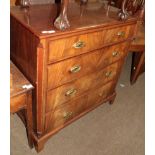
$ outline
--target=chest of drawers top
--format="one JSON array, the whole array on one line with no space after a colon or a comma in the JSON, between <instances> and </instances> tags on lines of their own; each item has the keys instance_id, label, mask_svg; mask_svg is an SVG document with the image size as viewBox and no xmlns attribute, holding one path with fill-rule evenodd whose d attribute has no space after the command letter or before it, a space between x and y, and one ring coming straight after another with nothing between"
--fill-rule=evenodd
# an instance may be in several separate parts
<instances>
[{"instance_id":1,"label":"chest of drawers top","mask_svg":"<svg viewBox=\"0 0 155 155\"><path fill-rule=\"evenodd\" d=\"M137 19L133 17L129 17L125 22L120 21L118 18L118 11L120 11L116 8L111 8L107 15L105 6L103 5L101 8L97 9L91 9L86 7L81 16L81 9L79 5L75 3L75 4L70 3L72 4L69 5L68 14L69 18L71 27L65 31L61 31L56 29L53 24L58 14L59 7L57 4L39 5L30 6L30 8L22 8L15 6L17 7L11 7L11 16L13 17L36 36L41 39L46 38L58 39L64 37L62 38L69 36L74 36L78 34L83 34L97 31L109 28L113 28L125 25L129 25L135 23Z\"/></svg>"}]
</instances>

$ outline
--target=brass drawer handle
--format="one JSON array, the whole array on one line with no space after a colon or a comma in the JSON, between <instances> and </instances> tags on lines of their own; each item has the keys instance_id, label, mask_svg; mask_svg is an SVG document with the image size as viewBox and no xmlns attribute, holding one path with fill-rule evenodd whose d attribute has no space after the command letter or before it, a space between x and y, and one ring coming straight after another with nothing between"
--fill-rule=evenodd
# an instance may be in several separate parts
<instances>
[{"instance_id":1,"label":"brass drawer handle","mask_svg":"<svg viewBox=\"0 0 155 155\"><path fill-rule=\"evenodd\" d=\"M123 31L121 31L117 33L117 36L121 37L125 37L125 32Z\"/></svg>"},{"instance_id":2,"label":"brass drawer handle","mask_svg":"<svg viewBox=\"0 0 155 155\"><path fill-rule=\"evenodd\" d=\"M79 49L85 47L86 43L85 45L85 42L81 41L76 42L73 46L74 48Z\"/></svg>"},{"instance_id":3,"label":"brass drawer handle","mask_svg":"<svg viewBox=\"0 0 155 155\"><path fill-rule=\"evenodd\" d=\"M64 119L69 119L71 116L72 118L73 112L65 112L63 116Z\"/></svg>"},{"instance_id":4,"label":"brass drawer handle","mask_svg":"<svg viewBox=\"0 0 155 155\"><path fill-rule=\"evenodd\" d=\"M68 96L72 96L76 94L77 92L77 90L73 88L73 89L68 90L65 95Z\"/></svg>"},{"instance_id":5,"label":"brass drawer handle","mask_svg":"<svg viewBox=\"0 0 155 155\"><path fill-rule=\"evenodd\" d=\"M118 51L114 51L112 54L113 57L117 57L119 54L119 52Z\"/></svg>"},{"instance_id":6,"label":"brass drawer handle","mask_svg":"<svg viewBox=\"0 0 155 155\"><path fill-rule=\"evenodd\" d=\"M107 78L112 76L112 71L110 71L105 74L105 75Z\"/></svg>"},{"instance_id":7,"label":"brass drawer handle","mask_svg":"<svg viewBox=\"0 0 155 155\"><path fill-rule=\"evenodd\" d=\"M76 73L80 71L81 70L81 66L79 65L77 65L73 67L70 69L71 74L72 73Z\"/></svg>"}]
</instances>

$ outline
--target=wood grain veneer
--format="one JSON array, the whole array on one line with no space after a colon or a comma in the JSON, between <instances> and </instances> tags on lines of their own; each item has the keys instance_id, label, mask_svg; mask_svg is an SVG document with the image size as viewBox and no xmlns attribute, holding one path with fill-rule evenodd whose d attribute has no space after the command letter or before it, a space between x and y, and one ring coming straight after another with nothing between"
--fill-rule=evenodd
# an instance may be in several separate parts
<instances>
[{"instance_id":1,"label":"wood grain veneer","mask_svg":"<svg viewBox=\"0 0 155 155\"><path fill-rule=\"evenodd\" d=\"M63 39L61 39L53 41L49 41L49 62L53 62L58 60L62 60L62 59L75 56L84 53L98 49L99 49L107 45L119 42L125 40L133 35L133 25L129 25L131 26L124 26L112 29L104 30L92 33L84 34L85 35L80 35ZM83 44L81 48L78 48L74 47L78 42L82 42ZM122 33L124 33L123 35L119 35ZM112 37L107 37L110 35Z\"/></svg>"},{"instance_id":2,"label":"wood grain veneer","mask_svg":"<svg viewBox=\"0 0 155 155\"><path fill-rule=\"evenodd\" d=\"M80 98L76 98L75 100L68 102L68 104L64 105L66 106L62 105L57 109L53 112L50 112L46 114L46 121L45 130L54 129L62 125L66 126L65 125L66 121L67 122L74 117L75 117L86 110L87 108L92 106L92 107L97 104L101 104L99 103L103 101L103 100L109 93L109 91L112 85L112 83L108 83L108 84L101 86L98 88L93 90L86 94L81 96Z\"/></svg>"},{"instance_id":3,"label":"wood grain veneer","mask_svg":"<svg viewBox=\"0 0 155 155\"><path fill-rule=\"evenodd\" d=\"M120 44L112 46L102 49L87 54L72 58L73 59L68 59L64 61L59 62L48 66L48 89L54 88L68 82L76 79L84 75L86 75L94 71L94 70L98 70L103 68L112 63L117 61L125 56L127 51L126 50L129 45L128 43L124 43ZM79 72L73 73L71 71L72 68L76 66L80 66L81 68L81 70Z\"/></svg>"},{"instance_id":4,"label":"wood grain veneer","mask_svg":"<svg viewBox=\"0 0 155 155\"><path fill-rule=\"evenodd\" d=\"M38 152L42 150L46 141L54 134L64 127L90 111L102 103L108 101L113 104L116 95L115 88L121 72L121 69L126 57L130 43L133 38L137 21L137 17L129 17L129 19L125 21L119 21L117 15L118 9L109 10L108 16L105 8L93 10L85 10L82 16L80 16L80 5L76 4L69 4L68 15L72 27L64 31L61 31L55 28L53 24L54 20L57 16L59 7L57 4L45 5L38 5L32 6L28 9L21 9L18 7L11 7L11 58L24 74L32 83L35 87L33 94L33 108L34 132L33 136L36 149ZM83 41L84 45L80 42L78 45L79 49L72 47L79 41ZM111 70L115 74L109 74L107 79L104 75ZM74 90L75 86L77 90Z\"/></svg>"},{"instance_id":5,"label":"wood grain veneer","mask_svg":"<svg viewBox=\"0 0 155 155\"><path fill-rule=\"evenodd\" d=\"M116 63L115 63L99 71L88 74L87 75L68 83L57 88L49 91L47 94L47 98L46 111L47 112L68 101L72 100L78 96L91 89L92 90L99 86L104 84L112 80L114 80L120 67L120 62ZM72 91L70 95L67 95L68 92L69 94L69 91Z\"/></svg>"}]
</instances>

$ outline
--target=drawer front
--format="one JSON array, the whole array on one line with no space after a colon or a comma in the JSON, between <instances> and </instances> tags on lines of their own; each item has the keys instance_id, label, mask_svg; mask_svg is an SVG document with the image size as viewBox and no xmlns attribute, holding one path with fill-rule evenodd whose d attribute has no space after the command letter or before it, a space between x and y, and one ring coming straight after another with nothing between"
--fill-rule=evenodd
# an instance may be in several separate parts
<instances>
[{"instance_id":1,"label":"drawer front","mask_svg":"<svg viewBox=\"0 0 155 155\"><path fill-rule=\"evenodd\" d=\"M83 76L93 72L99 70L120 59L127 53L126 48L128 47L129 43L123 43L118 45L117 45L106 48L93 52L76 57L60 62L53 64L48 66L48 89L51 89L66 83L69 82L74 81L72 80L78 79Z\"/></svg>"},{"instance_id":2,"label":"drawer front","mask_svg":"<svg viewBox=\"0 0 155 155\"><path fill-rule=\"evenodd\" d=\"M60 128L64 126L66 122L67 122L80 114L89 108L94 106L102 102L107 96L107 95L111 95L108 93L111 86L112 86L112 82L109 83L97 89L90 92L86 95L84 95L77 99L64 105L62 105L57 109L54 111L49 112L46 114L45 123L45 129L47 133L49 130L53 130L60 127ZM91 98L89 97L94 96Z\"/></svg>"},{"instance_id":3,"label":"drawer front","mask_svg":"<svg viewBox=\"0 0 155 155\"><path fill-rule=\"evenodd\" d=\"M75 117L81 113L86 109L87 101L87 95L83 96L82 98L75 100L70 103L66 104L65 106L63 105L56 110L48 113L46 114L45 125L45 129L46 131L57 128L57 127L62 126L68 121Z\"/></svg>"},{"instance_id":4,"label":"drawer front","mask_svg":"<svg viewBox=\"0 0 155 155\"><path fill-rule=\"evenodd\" d=\"M88 100L87 105L88 108L101 103L103 100L105 98L110 94L108 93L112 91L110 91L112 87L112 82L111 82L109 83L104 86L103 86L95 91L94 92L93 94L88 96Z\"/></svg>"},{"instance_id":5,"label":"drawer front","mask_svg":"<svg viewBox=\"0 0 155 155\"><path fill-rule=\"evenodd\" d=\"M26 100L27 96L25 92L24 94L23 94L10 98L10 111L11 113L15 113L24 108L28 105L26 105Z\"/></svg>"},{"instance_id":6,"label":"drawer front","mask_svg":"<svg viewBox=\"0 0 155 155\"><path fill-rule=\"evenodd\" d=\"M125 26L117 28L105 30L87 34L81 35L63 39L61 39L53 41L49 41L49 52L48 61L51 62L55 62L55 61L63 59L74 56L84 53L101 48L108 44L114 43L125 40L128 38L131 38L133 35L134 24L129 26Z\"/></svg>"},{"instance_id":7,"label":"drawer front","mask_svg":"<svg viewBox=\"0 0 155 155\"><path fill-rule=\"evenodd\" d=\"M109 81L114 80L120 67L120 63L118 62L119 63L115 63L101 70L90 74L82 77L77 80L74 80L74 81L62 86L52 90L47 93L47 97L46 112L50 111L60 105L71 100L76 98L77 96L82 95L82 94L90 89L95 89L95 88L108 82Z\"/></svg>"}]
</instances>

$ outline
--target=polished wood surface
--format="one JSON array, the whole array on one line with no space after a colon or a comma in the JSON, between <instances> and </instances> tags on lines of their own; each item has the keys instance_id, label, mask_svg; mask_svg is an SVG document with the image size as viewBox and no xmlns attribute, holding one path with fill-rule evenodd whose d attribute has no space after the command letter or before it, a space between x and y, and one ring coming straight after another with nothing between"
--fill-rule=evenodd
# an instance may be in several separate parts
<instances>
[{"instance_id":1,"label":"polished wood surface","mask_svg":"<svg viewBox=\"0 0 155 155\"><path fill-rule=\"evenodd\" d=\"M26 106L26 94L21 94L17 97L11 97L10 102L10 111L11 113L15 113L21 110L26 108L27 104Z\"/></svg>"},{"instance_id":2,"label":"polished wood surface","mask_svg":"<svg viewBox=\"0 0 155 155\"><path fill-rule=\"evenodd\" d=\"M106 10L99 8L95 10L90 9L91 5L84 11L82 16L80 18L80 5L76 4L69 4L68 15L70 22L72 23L69 29L62 31L55 29L53 22L58 13L58 4L53 4L51 5L38 5L32 6L28 9L21 9L18 7L11 7L11 58L35 87L33 94L33 114L34 132L33 136L34 140L34 144L38 152L42 150L46 141L54 134L67 125L76 120L99 105L105 102L113 103L116 95L115 89L119 78L124 61L129 49L130 43L133 39L134 34L137 21L137 18L131 17L125 21L119 21L117 15L118 9L114 8L109 11L109 15L107 15Z\"/></svg>"},{"instance_id":3,"label":"polished wood surface","mask_svg":"<svg viewBox=\"0 0 155 155\"><path fill-rule=\"evenodd\" d=\"M29 9L20 9L20 7L11 7L11 16L15 17L21 23L30 31L40 38L46 38L52 36L58 36L64 38L66 34L71 35L75 35L76 33L80 34L79 33L85 30L87 30L87 32L96 30L96 29L100 30L100 28L106 28L107 26L118 27L115 25L119 24L123 26L123 24L126 25L130 23L136 22L136 18L135 18L131 16L126 22L122 22L118 20L117 14L118 10L117 8L113 9L110 10L108 15L106 15L106 9L101 9L93 10L89 9L89 10L86 9L82 17L78 16L80 15L80 7L78 4L70 3L68 13L71 25L71 27L65 31L61 31L56 29L53 24L55 18L56 18L58 11L59 5L55 4L47 5L36 5L32 6L31 5ZM43 13L40 12L45 12Z\"/></svg>"},{"instance_id":4,"label":"polished wood surface","mask_svg":"<svg viewBox=\"0 0 155 155\"><path fill-rule=\"evenodd\" d=\"M90 53L69 59L48 66L48 89L54 88L61 85L76 79L84 75L86 75L94 71L95 70L99 70L114 62L115 62L120 59L124 56L126 55L126 49L127 49L129 45L125 43L124 43L108 47L104 49L104 48L100 50ZM81 68L78 72L72 72L71 69L77 66ZM93 62L92 60L93 57Z\"/></svg>"},{"instance_id":5,"label":"polished wood surface","mask_svg":"<svg viewBox=\"0 0 155 155\"><path fill-rule=\"evenodd\" d=\"M12 83L10 87L10 112L13 113L17 113L17 114L21 112L21 110L24 111L24 116L21 117L24 119L26 119L25 122L27 133L28 138L28 142L31 149L33 146L33 140L32 136L33 128L32 108L32 91L33 87L30 82L26 79L16 66L11 62L10 63L10 67L11 83Z\"/></svg>"},{"instance_id":6,"label":"polished wood surface","mask_svg":"<svg viewBox=\"0 0 155 155\"><path fill-rule=\"evenodd\" d=\"M82 95L79 100L79 98L78 98L70 102L67 103L69 104L63 105L61 106L52 113L47 113L46 116L46 130L53 129L54 129L60 126L65 126L66 121L67 122L74 117L75 117L86 110L87 109L96 105L96 104L100 104L106 97L108 94L109 96L109 91L112 85L112 83L108 83L108 84L101 86L97 89L95 89L86 94Z\"/></svg>"},{"instance_id":7,"label":"polished wood surface","mask_svg":"<svg viewBox=\"0 0 155 155\"><path fill-rule=\"evenodd\" d=\"M123 41L133 36L133 25L129 26L124 26L107 30L107 29L100 31L95 32L81 35L79 35L72 37L61 39L53 41L49 41L49 63L52 62L59 60L66 59L64 58L72 57L78 55L95 50L95 49L99 49L105 46ZM111 37L111 38L107 36L110 35Z\"/></svg>"},{"instance_id":8,"label":"polished wood surface","mask_svg":"<svg viewBox=\"0 0 155 155\"><path fill-rule=\"evenodd\" d=\"M110 90L111 88L113 83L111 82L109 83L108 83L104 85L100 84L102 85L98 88L91 91L89 95L88 93L88 98L87 107L89 108L99 104L102 102L103 102L104 99L108 96L109 96L110 93L111 95Z\"/></svg>"},{"instance_id":9,"label":"polished wood surface","mask_svg":"<svg viewBox=\"0 0 155 155\"><path fill-rule=\"evenodd\" d=\"M58 127L63 125L64 126L66 122L73 118L74 117L75 117L86 109L87 98L85 97L81 97L79 101L79 99L75 100L70 103L69 101L64 107L63 105L57 109L53 112L47 113L46 116L45 120L46 120L45 124L45 128L46 132L48 129L48 131L52 129L58 128Z\"/></svg>"},{"instance_id":10,"label":"polished wood surface","mask_svg":"<svg viewBox=\"0 0 155 155\"><path fill-rule=\"evenodd\" d=\"M96 89L96 87L100 87L98 86L103 85L106 83L115 79L117 74L117 72L119 69L121 64L118 62L119 63L115 63L101 70L87 75L72 81L64 85L53 90L50 90L47 95L47 99L46 112L50 111L50 110L54 109L60 105L71 100L73 100L77 97L88 91Z\"/></svg>"},{"instance_id":11,"label":"polished wood surface","mask_svg":"<svg viewBox=\"0 0 155 155\"><path fill-rule=\"evenodd\" d=\"M33 86L31 84L19 70L11 61L10 63L10 69L11 83L12 83L10 89L10 97L12 98L19 95L23 94L27 94L25 93L33 89ZM29 86L28 88L26 87L25 89L25 86ZM13 106L15 105L11 105L9 106ZM12 109L11 112L13 112Z\"/></svg>"},{"instance_id":12,"label":"polished wood surface","mask_svg":"<svg viewBox=\"0 0 155 155\"><path fill-rule=\"evenodd\" d=\"M11 23L12 23L10 32L11 42L11 58L13 61L17 66L24 74L29 81L35 86L35 81L37 74L36 68L37 62L37 56L36 58L37 53L36 49L38 45L39 41L33 34L29 33L30 32L22 27L21 27L20 23L16 22L16 20L15 19L11 17ZM18 29L18 31L15 30ZM28 37L29 39L26 38ZM17 56L18 54L18 58Z\"/></svg>"}]
</instances>

